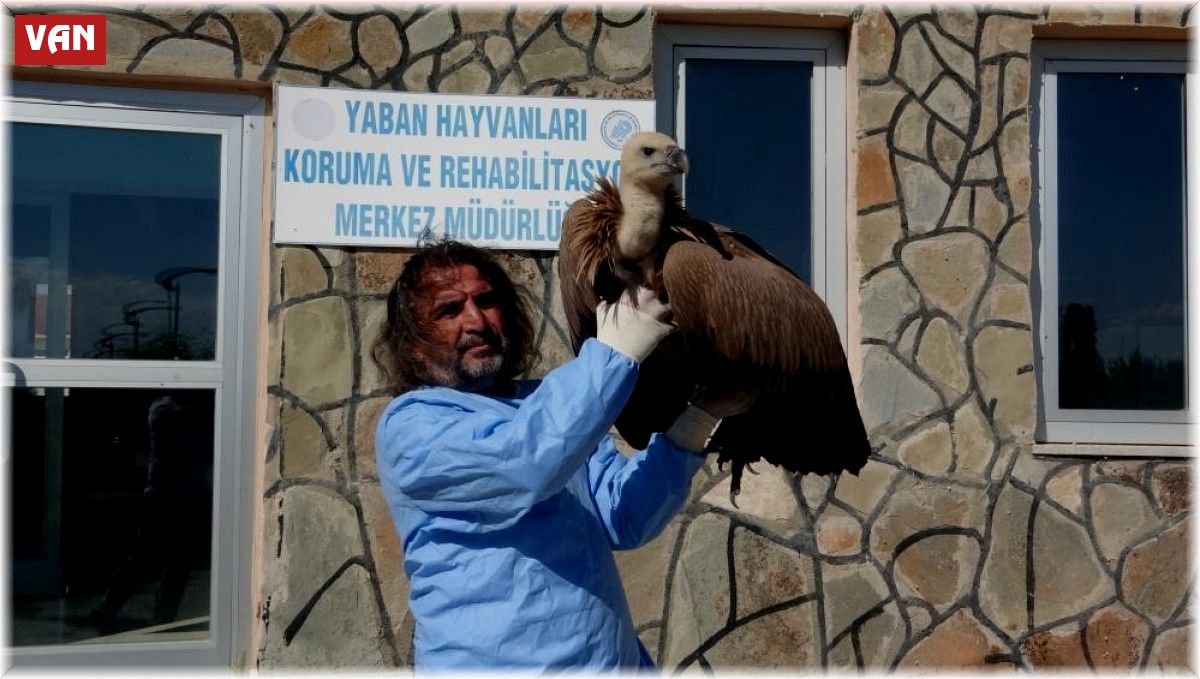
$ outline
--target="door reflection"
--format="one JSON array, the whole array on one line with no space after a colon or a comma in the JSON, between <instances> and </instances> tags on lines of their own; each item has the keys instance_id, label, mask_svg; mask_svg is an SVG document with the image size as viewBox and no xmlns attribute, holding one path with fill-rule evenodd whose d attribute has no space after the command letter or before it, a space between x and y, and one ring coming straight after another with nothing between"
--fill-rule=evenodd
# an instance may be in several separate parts
<instances>
[{"instance_id":1,"label":"door reflection","mask_svg":"<svg viewBox=\"0 0 1200 679\"><path fill-rule=\"evenodd\" d=\"M206 638L208 627L211 536L214 393L207 390L84 389L27 388L12 391L13 460L11 506L13 520L12 645L21 646L97 641L145 641L155 638Z\"/></svg>"}]
</instances>

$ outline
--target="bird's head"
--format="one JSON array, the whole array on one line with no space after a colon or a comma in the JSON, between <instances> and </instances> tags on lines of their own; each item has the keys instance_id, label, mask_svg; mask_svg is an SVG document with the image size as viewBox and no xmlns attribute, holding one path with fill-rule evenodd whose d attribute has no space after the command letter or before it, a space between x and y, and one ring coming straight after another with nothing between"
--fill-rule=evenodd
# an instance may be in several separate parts
<instances>
[{"instance_id":1,"label":"bird's head","mask_svg":"<svg viewBox=\"0 0 1200 679\"><path fill-rule=\"evenodd\" d=\"M669 136L658 132L641 132L630 137L622 149L620 179L622 185L632 184L657 192L664 191L676 175L686 173L689 167L689 160L684 150Z\"/></svg>"}]
</instances>

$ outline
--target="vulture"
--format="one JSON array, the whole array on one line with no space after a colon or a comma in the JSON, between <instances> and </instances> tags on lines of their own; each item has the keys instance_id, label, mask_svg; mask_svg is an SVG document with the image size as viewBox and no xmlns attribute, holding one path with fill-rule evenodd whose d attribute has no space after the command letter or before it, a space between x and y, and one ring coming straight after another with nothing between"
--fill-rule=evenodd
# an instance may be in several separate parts
<instances>
[{"instance_id":1,"label":"vulture","mask_svg":"<svg viewBox=\"0 0 1200 679\"><path fill-rule=\"evenodd\" d=\"M577 354L583 341L596 333L595 308L601 299L614 303L628 287L641 285L653 289L670 307L672 321L677 327L641 365L636 386L614 425L621 437L638 449L644 448L654 432L665 432L700 389L738 392L754 398L747 412L723 419L704 450L716 454L719 467L731 462L731 501L740 491L743 468L761 459L795 474L859 473L871 451L837 328L826 305L802 279L752 239L728 227L693 217L684 207L672 180L688 170L688 156L671 137L657 132L642 132L631 137L622 149L618 187L599 177L585 196L573 202L564 217L558 265L559 285L573 351Z\"/></svg>"}]
</instances>

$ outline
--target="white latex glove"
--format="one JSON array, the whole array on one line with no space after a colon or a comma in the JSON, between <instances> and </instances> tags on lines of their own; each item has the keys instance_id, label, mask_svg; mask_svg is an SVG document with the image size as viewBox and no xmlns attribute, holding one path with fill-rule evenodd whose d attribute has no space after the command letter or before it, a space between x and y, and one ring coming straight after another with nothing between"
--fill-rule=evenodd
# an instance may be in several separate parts
<instances>
[{"instance_id":1,"label":"white latex glove","mask_svg":"<svg viewBox=\"0 0 1200 679\"><path fill-rule=\"evenodd\" d=\"M669 305L660 301L652 290L639 286L635 292L627 290L616 305L602 300L597 307L597 340L640 363L650 354L662 339L675 330L675 326L665 321L670 312Z\"/></svg>"},{"instance_id":2,"label":"white latex glove","mask_svg":"<svg viewBox=\"0 0 1200 679\"><path fill-rule=\"evenodd\" d=\"M689 404L685 410L678 416L670 428L665 432L665 436L679 447L695 453L701 453L720 420L720 419L694 404Z\"/></svg>"},{"instance_id":3,"label":"white latex glove","mask_svg":"<svg viewBox=\"0 0 1200 679\"><path fill-rule=\"evenodd\" d=\"M665 434L676 445L693 452L702 452L712 434L722 419L743 413L752 406L758 393L740 391L714 392L698 387L697 393L687 407L677 418Z\"/></svg>"}]
</instances>

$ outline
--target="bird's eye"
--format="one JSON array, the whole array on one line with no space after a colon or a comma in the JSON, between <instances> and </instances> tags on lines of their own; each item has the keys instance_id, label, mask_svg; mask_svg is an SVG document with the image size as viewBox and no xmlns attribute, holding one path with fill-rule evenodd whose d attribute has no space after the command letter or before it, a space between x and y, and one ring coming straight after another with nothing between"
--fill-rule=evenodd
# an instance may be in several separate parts
<instances>
[{"instance_id":1,"label":"bird's eye","mask_svg":"<svg viewBox=\"0 0 1200 679\"><path fill-rule=\"evenodd\" d=\"M654 154L654 149L650 147L642 147L641 151L642 151L643 155L648 157Z\"/></svg>"}]
</instances>

